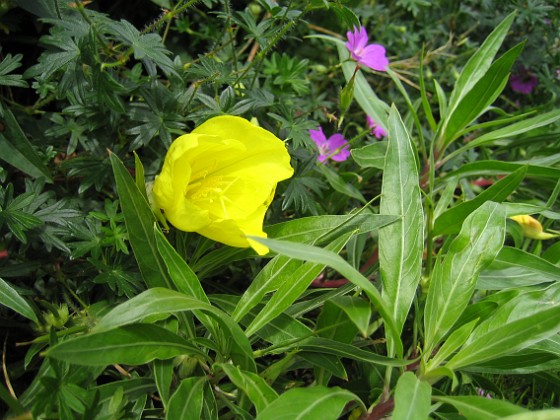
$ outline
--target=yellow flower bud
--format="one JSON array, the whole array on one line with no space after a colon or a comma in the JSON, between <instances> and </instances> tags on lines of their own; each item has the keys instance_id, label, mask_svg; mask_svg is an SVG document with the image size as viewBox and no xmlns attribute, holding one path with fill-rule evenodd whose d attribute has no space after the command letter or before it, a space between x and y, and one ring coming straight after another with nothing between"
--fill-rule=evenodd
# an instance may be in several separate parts
<instances>
[{"instance_id":1,"label":"yellow flower bud","mask_svg":"<svg viewBox=\"0 0 560 420\"><path fill-rule=\"evenodd\" d=\"M534 218L528 215L518 215L510 217L513 221L514 220L521 226L524 236L531 239L544 240L553 238L559 235L552 234L543 232L543 228L540 222Z\"/></svg>"},{"instance_id":2,"label":"yellow flower bud","mask_svg":"<svg viewBox=\"0 0 560 420\"><path fill-rule=\"evenodd\" d=\"M293 169L290 165L290 156L283 142L267 130L252 124L243 118L234 116L219 116L210 119L191 132L176 139L168 150L161 173L156 177L153 188L155 202L170 223L180 230L198 233L213 240L235 247L250 247L263 256L269 249L246 236L266 237L263 228L264 215L273 198L277 183L293 176Z\"/></svg>"}]
</instances>

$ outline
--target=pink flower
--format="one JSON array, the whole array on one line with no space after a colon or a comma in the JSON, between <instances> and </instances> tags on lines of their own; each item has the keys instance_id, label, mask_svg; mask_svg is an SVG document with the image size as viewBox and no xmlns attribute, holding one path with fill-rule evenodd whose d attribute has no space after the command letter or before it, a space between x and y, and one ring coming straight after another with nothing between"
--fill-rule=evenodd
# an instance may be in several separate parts
<instances>
[{"instance_id":1,"label":"pink flower","mask_svg":"<svg viewBox=\"0 0 560 420\"><path fill-rule=\"evenodd\" d=\"M334 134L327 139L321 127L316 130L309 130L310 137L317 146L319 150L318 162L323 162L329 158L338 162L344 161L350 156L349 146L347 140L340 134Z\"/></svg>"},{"instance_id":2,"label":"pink flower","mask_svg":"<svg viewBox=\"0 0 560 420\"><path fill-rule=\"evenodd\" d=\"M351 54L352 59L365 66L378 71L386 71L389 62L386 56L386 50L382 45L376 44L368 44L368 36L364 27L361 25L359 29L355 27L353 32L347 32L348 42L345 44Z\"/></svg>"},{"instance_id":3,"label":"pink flower","mask_svg":"<svg viewBox=\"0 0 560 420\"><path fill-rule=\"evenodd\" d=\"M368 115L366 117L366 122L370 129L372 130L371 133L373 135L378 139L382 139L380 138L383 137L387 136L387 132L379 125Z\"/></svg>"},{"instance_id":4,"label":"pink flower","mask_svg":"<svg viewBox=\"0 0 560 420\"><path fill-rule=\"evenodd\" d=\"M516 92L526 95L531 93L538 84L538 80L534 73L529 70L523 66L521 66L518 73L511 76L509 81L511 89Z\"/></svg>"}]
</instances>

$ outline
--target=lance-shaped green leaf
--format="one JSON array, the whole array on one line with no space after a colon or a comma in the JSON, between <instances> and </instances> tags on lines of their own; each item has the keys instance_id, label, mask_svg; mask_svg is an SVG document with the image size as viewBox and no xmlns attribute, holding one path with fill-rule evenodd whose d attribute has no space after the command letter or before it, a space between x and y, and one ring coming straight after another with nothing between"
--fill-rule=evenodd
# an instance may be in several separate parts
<instances>
[{"instance_id":1,"label":"lance-shaped green leaf","mask_svg":"<svg viewBox=\"0 0 560 420\"><path fill-rule=\"evenodd\" d=\"M519 44L509 50L493 63L487 71L461 100L446 119L446 124L443 135L445 137L443 147L445 147L458 137L463 129L472 122L492 104L504 88L509 78L509 71L523 48L523 44Z\"/></svg>"},{"instance_id":2,"label":"lance-shaped green leaf","mask_svg":"<svg viewBox=\"0 0 560 420\"><path fill-rule=\"evenodd\" d=\"M477 285L477 289L492 290L496 290L507 289L550 282L560 282L560 271L557 266L540 257L517 248L508 247L504 247L494 261L484 270L480 274Z\"/></svg>"},{"instance_id":3,"label":"lance-shaped green leaf","mask_svg":"<svg viewBox=\"0 0 560 420\"><path fill-rule=\"evenodd\" d=\"M405 372L398 380L395 391L395 407L392 416L392 420L423 420L429 418L431 403L431 387L427 382L419 380L413 372Z\"/></svg>"},{"instance_id":4,"label":"lance-shaped green leaf","mask_svg":"<svg viewBox=\"0 0 560 420\"><path fill-rule=\"evenodd\" d=\"M200 310L208 314L227 331L231 341L231 356L244 368L248 370L255 370L251 347L240 327L225 313L210 304L185 295L179 292L163 288L152 288L117 306L102 317L92 331L103 331L141 321L150 316L159 316Z\"/></svg>"},{"instance_id":5,"label":"lance-shaped green leaf","mask_svg":"<svg viewBox=\"0 0 560 420\"><path fill-rule=\"evenodd\" d=\"M180 420L197 419L202 418L201 414L203 406L204 394L204 389L206 385L207 379L206 377L191 377L183 379L171 397L166 414L166 419L171 420Z\"/></svg>"},{"instance_id":6,"label":"lance-shaped green leaf","mask_svg":"<svg viewBox=\"0 0 560 420\"><path fill-rule=\"evenodd\" d=\"M436 237L438 235L453 234L458 233L462 224L466 217L479 207L486 201L502 202L516 189L524 178L527 172L527 167L521 167L511 174L497 182L473 199L462 203L453 207L446 211L437 218L434 223L433 233Z\"/></svg>"},{"instance_id":7,"label":"lance-shaped green leaf","mask_svg":"<svg viewBox=\"0 0 560 420\"><path fill-rule=\"evenodd\" d=\"M490 316L477 326L470 335L466 343L453 357L446 366L451 369L455 369L469 365L478 364L497 359L514 353L554 336L560 331L560 284L556 283L547 288L519 293L511 299L500 304ZM491 367L491 363L486 363L485 367Z\"/></svg>"},{"instance_id":8,"label":"lance-shaped green leaf","mask_svg":"<svg viewBox=\"0 0 560 420\"><path fill-rule=\"evenodd\" d=\"M245 333L249 336L253 334L273 319L281 314L291 306L309 286L321 271L325 268L325 264L318 264L310 261L302 264L289 274L292 274L286 277L283 282L278 288L278 290L266 304L259 314L246 329ZM325 248L339 253L352 235L352 232L348 232L335 240Z\"/></svg>"},{"instance_id":9,"label":"lance-shaped green leaf","mask_svg":"<svg viewBox=\"0 0 560 420\"><path fill-rule=\"evenodd\" d=\"M423 215L417 163L417 156L411 139L397 110L393 107L389 116L387 153L383 175L382 194L380 205L380 214L393 214L401 216L400 220L379 230L379 260L383 289L383 299L391 310L391 316L396 322L397 329L400 334L417 289L421 276L423 245ZM389 350L390 356L393 350Z\"/></svg>"},{"instance_id":10,"label":"lance-shaped green leaf","mask_svg":"<svg viewBox=\"0 0 560 420\"><path fill-rule=\"evenodd\" d=\"M260 376L255 373L244 371L230 364L221 363L214 365L215 369L217 367L223 370L236 387L244 392L254 405L257 413L261 412L273 401L279 396L274 389Z\"/></svg>"},{"instance_id":11,"label":"lance-shaped green leaf","mask_svg":"<svg viewBox=\"0 0 560 420\"><path fill-rule=\"evenodd\" d=\"M479 272L493 260L502 247L505 233L505 210L500 204L492 202L486 202L466 219L459 234L450 245L446 256L438 259L434 268L427 297L424 321L425 325L426 343L424 354L429 356L440 341L451 329L467 305L473 293L478 277Z\"/></svg>"},{"instance_id":12,"label":"lance-shaped green leaf","mask_svg":"<svg viewBox=\"0 0 560 420\"><path fill-rule=\"evenodd\" d=\"M454 406L466 419L471 420L494 419L502 419L508 416L527 412L528 411L507 401L496 399L489 399L485 397L475 396L433 396L434 401L445 403Z\"/></svg>"},{"instance_id":13,"label":"lance-shaped green leaf","mask_svg":"<svg viewBox=\"0 0 560 420\"><path fill-rule=\"evenodd\" d=\"M515 13L511 13L498 25L486 39L481 46L470 58L461 73L450 96L448 110L448 115L454 110L464 97L482 77L486 75L491 65L493 60L499 49L515 17Z\"/></svg>"},{"instance_id":14,"label":"lance-shaped green leaf","mask_svg":"<svg viewBox=\"0 0 560 420\"><path fill-rule=\"evenodd\" d=\"M110 158L116 182L117 188L130 242L144 280L149 287L164 287L173 288L173 283L169 277L167 270L159 254L154 233L155 218L145 198L139 190L134 180L115 154L111 154Z\"/></svg>"},{"instance_id":15,"label":"lance-shaped green leaf","mask_svg":"<svg viewBox=\"0 0 560 420\"><path fill-rule=\"evenodd\" d=\"M270 237L297 242L325 244L349 232L364 233L372 231L398 220L397 216L363 213L342 216L326 215L303 218L270 226L266 230ZM261 302L265 294L275 291L286 281L294 277L293 272L302 265L301 261L278 255L271 260L256 276L240 299L232 315L233 320L239 321L252 308ZM318 275L322 268L318 266L312 269ZM307 275L312 276L311 270Z\"/></svg>"},{"instance_id":16,"label":"lance-shaped green leaf","mask_svg":"<svg viewBox=\"0 0 560 420\"><path fill-rule=\"evenodd\" d=\"M501 175L511 173L520 168L525 167L527 168L527 177L535 177L552 178L556 181L560 176L560 168L538 165L533 165L529 164L489 160L490 161L481 161L468 163L453 171L444 176L444 180L456 177L461 178L469 176L476 176Z\"/></svg>"},{"instance_id":17,"label":"lance-shaped green leaf","mask_svg":"<svg viewBox=\"0 0 560 420\"><path fill-rule=\"evenodd\" d=\"M0 277L0 305L3 305L13 310L38 324L38 319L35 313L29 303L22 297L19 294L15 289L2 279Z\"/></svg>"},{"instance_id":18,"label":"lance-shaped green leaf","mask_svg":"<svg viewBox=\"0 0 560 420\"><path fill-rule=\"evenodd\" d=\"M91 366L102 366L112 364L123 364L138 365L147 363L155 359L168 359L183 354L207 358L205 354L194 345L190 343L183 338L161 327L150 324L132 324L105 331L79 336L59 343L48 350L45 355L73 364Z\"/></svg>"},{"instance_id":19,"label":"lance-shaped green leaf","mask_svg":"<svg viewBox=\"0 0 560 420\"><path fill-rule=\"evenodd\" d=\"M546 339L556 334L560 331L560 305L555 306L523 318L511 322L480 335L479 337L463 346L459 352L448 362L446 366L451 369L458 369L465 366L484 362L510 354Z\"/></svg>"},{"instance_id":20,"label":"lance-shaped green leaf","mask_svg":"<svg viewBox=\"0 0 560 420\"><path fill-rule=\"evenodd\" d=\"M337 387L312 386L307 388L294 388L282 394L274 401L265 408L256 418L258 420L289 420L320 419L327 420L331 419L335 420L339 417L347 403L351 401L358 401L363 408L363 404L359 398L350 391Z\"/></svg>"},{"instance_id":21,"label":"lance-shaped green leaf","mask_svg":"<svg viewBox=\"0 0 560 420\"><path fill-rule=\"evenodd\" d=\"M0 159L6 162L30 176L35 178L44 177L50 183L52 183L51 173L45 165L42 160L29 141L12 112L6 107L2 107L0 103L0 116L3 120L5 131L0 134Z\"/></svg>"},{"instance_id":22,"label":"lance-shaped green leaf","mask_svg":"<svg viewBox=\"0 0 560 420\"><path fill-rule=\"evenodd\" d=\"M391 358L377 354L372 351L362 349L350 344L345 343L320 337L312 337L298 344L296 348L309 352L328 354L359 361L386 366L400 367L412 364L415 360L402 360Z\"/></svg>"},{"instance_id":23,"label":"lance-shaped green leaf","mask_svg":"<svg viewBox=\"0 0 560 420\"><path fill-rule=\"evenodd\" d=\"M309 245L263 238L259 237L253 237L251 238L262 243L273 251L292 258L329 266L344 276L351 282L364 290L383 318L388 334L396 345L397 354L401 354L402 350L402 343L393 317L388 305L382 298L380 293L370 281L341 257L337 254L328 250Z\"/></svg>"}]
</instances>

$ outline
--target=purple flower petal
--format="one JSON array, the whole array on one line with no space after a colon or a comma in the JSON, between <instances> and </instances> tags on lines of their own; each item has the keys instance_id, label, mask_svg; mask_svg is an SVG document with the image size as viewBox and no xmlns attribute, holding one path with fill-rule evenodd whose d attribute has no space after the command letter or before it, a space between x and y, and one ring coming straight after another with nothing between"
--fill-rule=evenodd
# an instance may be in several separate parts
<instances>
[{"instance_id":1,"label":"purple flower petal","mask_svg":"<svg viewBox=\"0 0 560 420\"><path fill-rule=\"evenodd\" d=\"M371 44L364 48L361 58L359 61L366 66L378 71L386 71L388 66L389 62L386 56L386 51L384 47L380 45L376 44Z\"/></svg>"},{"instance_id":2,"label":"purple flower petal","mask_svg":"<svg viewBox=\"0 0 560 420\"><path fill-rule=\"evenodd\" d=\"M352 59L363 65L378 71L386 71L389 62L386 56L386 52L384 47L378 44L368 44L368 36L364 27L360 26L359 30L355 26L353 32L347 32L348 42L345 44L349 51Z\"/></svg>"}]
</instances>

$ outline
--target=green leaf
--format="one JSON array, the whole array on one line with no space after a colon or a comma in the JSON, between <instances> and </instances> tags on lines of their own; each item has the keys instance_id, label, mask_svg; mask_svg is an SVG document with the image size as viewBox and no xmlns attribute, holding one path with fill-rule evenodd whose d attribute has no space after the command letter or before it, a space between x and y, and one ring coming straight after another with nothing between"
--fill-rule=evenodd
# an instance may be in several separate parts
<instances>
[{"instance_id":1,"label":"green leaf","mask_svg":"<svg viewBox=\"0 0 560 420\"><path fill-rule=\"evenodd\" d=\"M203 377L191 377L183 379L171 397L169 403L165 418L169 420L181 420L200 419L203 407L204 393L204 389L206 386L207 378Z\"/></svg>"},{"instance_id":2,"label":"green leaf","mask_svg":"<svg viewBox=\"0 0 560 420\"><path fill-rule=\"evenodd\" d=\"M325 165L319 165L318 168L325 177L333 189L336 191L346 195L359 201L363 204L367 203L367 200L363 196L359 190L351 184L346 181L336 172L327 166Z\"/></svg>"},{"instance_id":3,"label":"green leaf","mask_svg":"<svg viewBox=\"0 0 560 420\"><path fill-rule=\"evenodd\" d=\"M480 270L490 263L498 253L503 244L505 232L505 216L503 207L499 204L491 202L486 202L466 218L460 233L453 241L449 247L447 255L436 262L430 283L426 304L424 323L426 336L424 353L427 357L453 326L467 305L473 293Z\"/></svg>"},{"instance_id":4,"label":"green leaf","mask_svg":"<svg viewBox=\"0 0 560 420\"><path fill-rule=\"evenodd\" d=\"M543 126L549 125L560 119L560 108L546 113L541 114L531 118L527 118L521 121L499 129L491 131L467 143L464 147L469 149L493 142L500 139L513 138L519 135Z\"/></svg>"},{"instance_id":5,"label":"green leaf","mask_svg":"<svg viewBox=\"0 0 560 420\"><path fill-rule=\"evenodd\" d=\"M244 371L230 364L220 363L213 366L222 369L236 387L240 390L244 392L254 405L257 414L261 412L272 402L279 397L274 389L261 377L255 373Z\"/></svg>"},{"instance_id":6,"label":"green leaf","mask_svg":"<svg viewBox=\"0 0 560 420\"><path fill-rule=\"evenodd\" d=\"M436 369L450 356L467 341L469 337L479 320L477 319L464 324L451 332L451 333L437 352L429 361L426 368L427 374L428 376L432 370Z\"/></svg>"},{"instance_id":7,"label":"green leaf","mask_svg":"<svg viewBox=\"0 0 560 420\"><path fill-rule=\"evenodd\" d=\"M115 154L111 153L110 159L114 174L120 201L125 220L130 242L144 280L149 287L164 287L173 288L173 283L159 254L154 233L155 218L145 198L138 189L135 182L123 164Z\"/></svg>"},{"instance_id":8,"label":"green leaf","mask_svg":"<svg viewBox=\"0 0 560 420\"><path fill-rule=\"evenodd\" d=\"M37 324L39 324L38 318L32 308L26 300L22 297L19 294L14 288L2 279L0 277L0 304L5 306L15 311L21 315L33 321Z\"/></svg>"},{"instance_id":9,"label":"green leaf","mask_svg":"<svg viewBox=\"0 0 560 420\"><path fill-rule=\"evenodd\" d=\"M411 372L406 372L399 377L396 387L394 400L395 406L392 416L392 420L424 420L429 418L431 403L431 386L426 382L420 380Z\"/></svg>"},{"instance_id":10,"label":"green leaf","mask_svg":"<svg viewBox=\"0 0 560 420\"><path fill-rule=\"evenodd\" d=\"M333 304L338 306L341 310L345 312L348 317L358 329L362 335L362 336L367 337L371 317L372 313L370 303L356 296L340 296L330 300Z\"/></svg>"},{"instance_id":11,"label":"green leaf","mask_svg":"<svg viewBox=\"0 0 560 420\"><path fill-rule=\"evenodd\" d=\"M74 364L89 366L103 366L116 363L121 364L138 365L147 363L155 359L167 359L184 354L206 358L205 354L195 346L177 335L161 327L150 324L132 324L110 330L80 336L61 342L47 350L46 356Z\"/></svg>"},{"instance_id":12,"label":"green leaf","mask_svg":"<svg viewBox=\"0 0 560 420\"><path fill-rule=\"evenodd\" d=\"M115 307L99 320L93 331L103 331L140 321L150 316L170 315L181 312L201 310L209 314L227 331L229 336L232 356L244 369L255 370L251 347L245 335L238 325L226 314L208 303L169 289L161 288L152 288L129 300Z\"/></svg>"},{"instance_id":13,"label":"green leaf","mask_svg":"<svg viewBox=\"0 0 560 420\"><path fill-rule=\"evenodd\" d=\"M544 409L546 410L533 411L516 414L508 415L507 417L503 417L502 420L557 420L560 416L560 409Z\"/></svg>"},{"instance_id":14,"label":"green leaf","mask_svg":"<svg viewBox=\"0 0 560 420\"><path fill-rule=\"evenodd\" d=\"M423 222L422 199L419 185L418 170L416 159L417 155L409 135L397 110L393 106L389 117L387 154L383 173L382 194L379 213L401 215L401 220L379 230L379 260L383 289L383 298L392 313L391 317L395 320L398 333L402 331L404 323L415 295L421 277L423 244ZM388 351L392 356L393 348ZM394 345L389 341L390 348Z\"/></svg>"},{"instance_id":15,"label":"green leaf","mask_svg":"<svg viewBox=\"0 0 560 420\"><path fill-rule=\"evenodd\" d=\"M357 164L362 168L372 168L383 169L385 166L385 159L388 141L380 141L365 146L357 149L352 149L351 152L352 157Z\"/></svg>"},{"instance_id":16,"label":"green leaf","mask_svg":"<svg viewBox=\"0 0 560 420\"><path fill-rule=\"evenodd\" d=\"M26 88L28 85L26 81L22 79L22 75L16 74L8 74L21 66L21 60L23 56L22 54L17 54L13 56L9 53L4 56L4 57L0 65L0 85L8 86L21 87ZM0 50L1 53L1 47Z\"/></svg>"},{"instance_id":17,"label":"green leaf","mask_svg":"<svg viewBox=\"0 0 560 420\"><path fill-rule=\"evenodd\" d=\"M493 262L484 270L480 274L477 285L477 289L490 290L497 290L527 286L550 282L560 282L560 272L557 266L535 255L516 248L508 247L504 247Z\"/></svg>"},{"instance_id":18,"label":"green leaf","mask_svg":"<svg viewBox=\"0 0 560 420\"><path fill-rule=\"evenodd\" d=\"M483 324L474 330L472 337L477 333L476 337L462 347L460 351L445 365L451 369L458 369L470 365L480 363L510 354L546 339L560 332L560 305L546 305L544 310L511 322L505 323L484 333L478 334L477 329L482 328Z\"/></svg>"},{"instance_id":19,"label":"green leaf","mask_svg":"<svg viewBox=\"0 0 560 420\"><path fill-rule=\"evenodd\" d=\"M0 107L0 116L5 127L5 131L0 134L0 158L6 162L30 176L34 178L44 177L48 183L52 183L51 173L45 165L42 160L29 141L12 112L6 107Z\"/></svg>"},{"instance_id":20,"label":"green leaf","mask_svg":"<svg viewBox=\"0 0 560 420\"><path fill-rule=\"evenodd\" d=\"M171 52L167 50L160 35L156 33L151 33L143 34L130 23L123 19L119 22L111 22L106 26L116 35L118 39L131 46L134 51L134 58L143 62L150 76L155 76L155 72L154 63L162 69L167 74L173 74L180 77L174 68L173 62L168 56Z\"/></svg>"},{"instance_id":21,"label":"green leaf","mask_svg":"<svg viewBox=\"0 0 560 420\"><path fill-rule=\"evenodd\" d=\"M174 364L172 359L160 360L157 359L153 361L153 367L152 367L154 376L158 391L158 393L164 407L167 409L170 396L171 382L172 384L173 376Z\"/></svg>"},{"instance_id":22,"label":"green leaf","mask_svg":"<svg viewBox=\"0 0 560 420\"><path fill-rule=\"evenodd\" d=\"M282 241L257 237L251 237L255 240L262 243L273 251L292 258L325 265L330 267L337 271L353 283L364 290L383 318L390 337L393 339L402 352L402 345L394 320L390 311L380 293L370 281L341 257L333 252L313 246L286 241Z\"/></svg>"},{"instance_id":23,"label":"green leaf","mask_svg":"<svg viewBox=\"0 0 560 420\"><path fill-rule=\"evenodd\" d=\"M309 352L324 353L359 361L385 366L401 367L409 365L415 360L401 360L379 355L371 351L362 349L350 344L345 343L320 337L312 337L297 344L297 348Z\"/></svg>"},{"instance_id":24,"label":"green leaf","mask_svg":"<svg viewBox=\"0 0 560 420\"><path fill-rule=\"evenodd\" d=\"M353 401L358 401L363 408L363 405L357 396L350 392L341 388L337 387L312 386L307 388L294 388L289 390L281 395L256 417L257 420L297 420L310 419L337 420L348 402Z\"/></svg>"},{"instance_id":25,"label":"green leaf","mask_svg":"<svg viewBox=\"0 0 560 420\"><path fill-rule=\"evenodd\" d=\"M434 236L458 233L464 220L469 215L484 203L488 201L501 202L507 199L510 194L515 191L524 178L527 172L527 167L521 167L511 174L497 182L473 199L462 203L453 207L446 211L439 217L435 220L433 231Z\"/></svg>"},{"instance_id":26,"label":"green leaf","mask_svg":"<svg viewBox=\"0 0 560 420\"><path fill-rule=\"evenodd\" d=\"M486 39L481 46L471 57L463 69L456 83L449 100L449 111L448 116L454 110L465 96L481 78L485 76L492 64L492 62L502 43L515 17L515 11L504 19L492 32Z\"/></svg>"},{"instance_id":27,"label":"green leaf","mask_svg":"<svg viewBox=\"0 0 560 420\"><path fill-rule=\"evenodd\" d=\"M535 177L552 178L556 181L560 176L560 169L552 167L533 165L525 163L514 163L491 160L489 161L481 161L464 164L459 169L450 172L443 177L444 180L455 177L461 178L469 176L501 175L511 173L523 167L527 167L527 177Z\"/></svg>"},{"instance_id":28,"label":"green leaf","mask_svg":"<svg viewBox=\"0 0 560 420\"><path fill-rule=\"evenodd\" d=\"M448 116L445 121L446 125L442 134L443 147L445 147L458 137L463 129L472 122L492 104L504 88L509 78L509 72L513 64L522 50L524 44L521 43L509 50L493 63L487 71L464 96Z\"/></svg>"},{"instance_id":29,"label":"green leaf","mask_svg":"<svg viewBox=\"0 0 560 420\"><path fill-rule=\"evenodd\" d=\"M453 406L468 420L481 420L498 418L502 419L507 416L526 412L528 411L507 401L476 396L432 396L434 401L445 403Z\"/></svg>"},{"instance_id":30,"label":"green leaf","mask_svg":"<svg viewBox=\"0 0 560 420\"><path fill-rule=\"evenodd\" d=\"M317 352L300 351L297 355L319 370L315 372L315 380L317 385L327 385L331 377L334 376L345 381L349 380L348 375L342 362L341 362L339 357L328 354L324 354Z\"/></svg>"},{"instance_id":31,"label":"green leaf","mask_svg":"<svg viewBox=\"0 0 560 420\"><path fill-rule=\"evenodd\" d=\"M399 219L395 216L371 214L367 213L363 214L359 213L345 216L325 215L298 219L270 226L265 229L270 237L298 242L323 244L343 235L348 232L365 233L373 231ZM293 272L303 263L280 255L273 258L258 274L253 280L239 301L237 307L232 315L234 320L239 320L252 308L261 302L265 294L275 290L288 279L293 278Z\"/></svg>"},{"instance_id":32,"label":"green leaf","mask_svg":"<svg viewBox=\"0 0 560 420\"><path fill-rule=\"evenodd\" d=\"M325 267L325 264L318 264L310 261L302 264L293 270L284 272L289 274L278 287L277 291L266 304L259 314L246 329L245 334L249 337L273 319L282 313L293 304ZM324 249L339 253L352 235L351 231L342 235L331 243Z\"/></svg>"}]
</instances>

